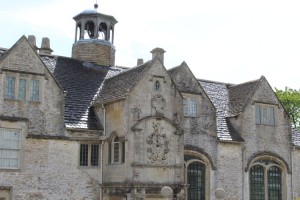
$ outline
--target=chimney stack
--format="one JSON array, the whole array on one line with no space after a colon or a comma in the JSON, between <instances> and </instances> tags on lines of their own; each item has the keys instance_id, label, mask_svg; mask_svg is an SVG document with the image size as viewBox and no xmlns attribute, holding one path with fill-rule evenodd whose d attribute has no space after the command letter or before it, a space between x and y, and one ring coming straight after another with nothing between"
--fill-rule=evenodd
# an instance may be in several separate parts
<instances>
[{"instance_id":1,"label":"chimney stack","mask_svg":"<svg viewBox=\"0 0 300 200\"><path fill-rule=\"evenodd\" d=\"M156 57L158 57L162 63L163 65L164 63L164 54L166 51L164 49L160 48L156 48L151 51L152 55L152 59Z\"/></svg>"},{"instance_id":2,"label":"chimney stack","mask_svg":"<svg viewBox=\"0 0 300 200\"><path fill-rule=\"evenodd\" d=\"M142 65L144 63L143 59L139 58L137 61L137 66Z\"/></svg>"},{"instance_id":3,"label":"chimney stack","mask_svg":"<svg viewBox=\"0 0 300 200\"><path fill-rule=\"evenodd\" d=\"M32 46L33 46L35 50L38 50L38 47L36 45L36 37L33 35L28 35L28 40Z\"/></svg>"},{"instance_id":4,"label":"chimney stack","mask_svg":"<svg viewBox=\"0 0 300 200\"><path fill-rule=\"evenodd\" d=\"M49 38L45 37L43 38L42 39L41 49L40 47L39 52L41 54L47 54L51 55L51 51L52 53L53 51L50 47L50 42Z\"/></svg>"}]
</instances>

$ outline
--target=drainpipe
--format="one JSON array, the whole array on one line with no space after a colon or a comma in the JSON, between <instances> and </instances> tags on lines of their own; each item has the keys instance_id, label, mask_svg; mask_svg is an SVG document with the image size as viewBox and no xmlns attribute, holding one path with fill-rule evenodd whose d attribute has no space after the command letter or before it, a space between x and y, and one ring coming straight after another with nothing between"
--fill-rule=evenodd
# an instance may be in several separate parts
<instances>
[{"instance_id":1,"label":"drainpipe","mask_svg":"<svg viewBox=\"0 0 300 200\"><path fill-rule=\"evenodd\" d=\"M103 162L104 164L103 159L103 152L105 141L102 141L101 144L101 153L100 168L100 172L101 176L100 181L100 193L99 197L100 195L100 200L102 200L103 194L103 188L102 190L103 184Z\"/></svg>"},{"instance_id":2,"label":"drainpipe","mask_svg":"<svg viewBox=\"0 0 300 200\"><path fill-rule=\"evenodd\" d=\"M244 200L245 198L245 172L244 168L245 170L244 163L245 163L244 160L245 152L244 154L245 150L245 147L246 149L245 143L243 143L242 148L242 196Z\"/></svg>"},{"instance_id":3,"label":"drainpipe","mask_svg":"<svg viewBox=\"0 0 300 200\"><path fill-rule=\"evenodd\" d=\"M102 108L104 113L103 116L104 114L103 119L103 130L104 128L103 132L105 137L106 135L106 110L104 104L102 104Z\"/></svg>"}]
</instances>

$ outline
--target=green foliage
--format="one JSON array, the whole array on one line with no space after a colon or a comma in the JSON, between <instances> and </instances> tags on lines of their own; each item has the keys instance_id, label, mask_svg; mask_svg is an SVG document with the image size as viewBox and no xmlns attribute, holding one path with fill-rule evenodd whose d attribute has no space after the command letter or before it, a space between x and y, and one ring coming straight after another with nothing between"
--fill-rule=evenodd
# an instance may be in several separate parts
<instances>
[{"instance_id":1,"label":"green foliage","mask_svg":"<svg viewBox=\"0 0 300 200\"><path fill-rule=\"evenodd\" d=\"M277 96L283 105L289 116L294 127L299 129L300 127L300 90L297 90L286 87L285 90L280 90L276 88L275 87L275 92Z\"/></svg>"}]
</instances>

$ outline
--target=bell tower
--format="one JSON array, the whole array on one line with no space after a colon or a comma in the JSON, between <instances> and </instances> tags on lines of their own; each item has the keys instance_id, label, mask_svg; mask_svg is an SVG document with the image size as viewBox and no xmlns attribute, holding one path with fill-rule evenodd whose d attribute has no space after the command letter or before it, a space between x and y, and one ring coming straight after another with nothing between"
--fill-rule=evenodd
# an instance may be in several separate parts
<instances>
[{"instance_id":1,"label":"bell tower","mask_svg":"<svg viewBox=\"0 0 300 200\"><path fill-rule=\"evenodd\" d=\"M75 41L72 48L72 57L79 60L92 62L99 65L106 66L115 66L115 48L113 44L114 42L114 25L118 22L113 16L102 14L97 11L98 4L94 4L94 9L89 9L85 10L73 18L76 23L75 37Z\"/></svg>"}]
</instances>

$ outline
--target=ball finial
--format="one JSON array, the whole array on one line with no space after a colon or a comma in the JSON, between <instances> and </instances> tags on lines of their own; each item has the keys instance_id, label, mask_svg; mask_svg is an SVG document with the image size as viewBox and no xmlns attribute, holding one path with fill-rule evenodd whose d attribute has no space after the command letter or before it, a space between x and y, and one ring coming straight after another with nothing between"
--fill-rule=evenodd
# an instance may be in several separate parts
<instances>
[{"instance_id":1,"label":"ball finial","mask_svg":"<svg viewBox=\"0 0 300 200\"><path fill-rule=\"evenodd\" d=\"M97 9L98 8L98 4L96 4L98 3L94 4L94 8Z\"/></svg>"}]
</instances>

